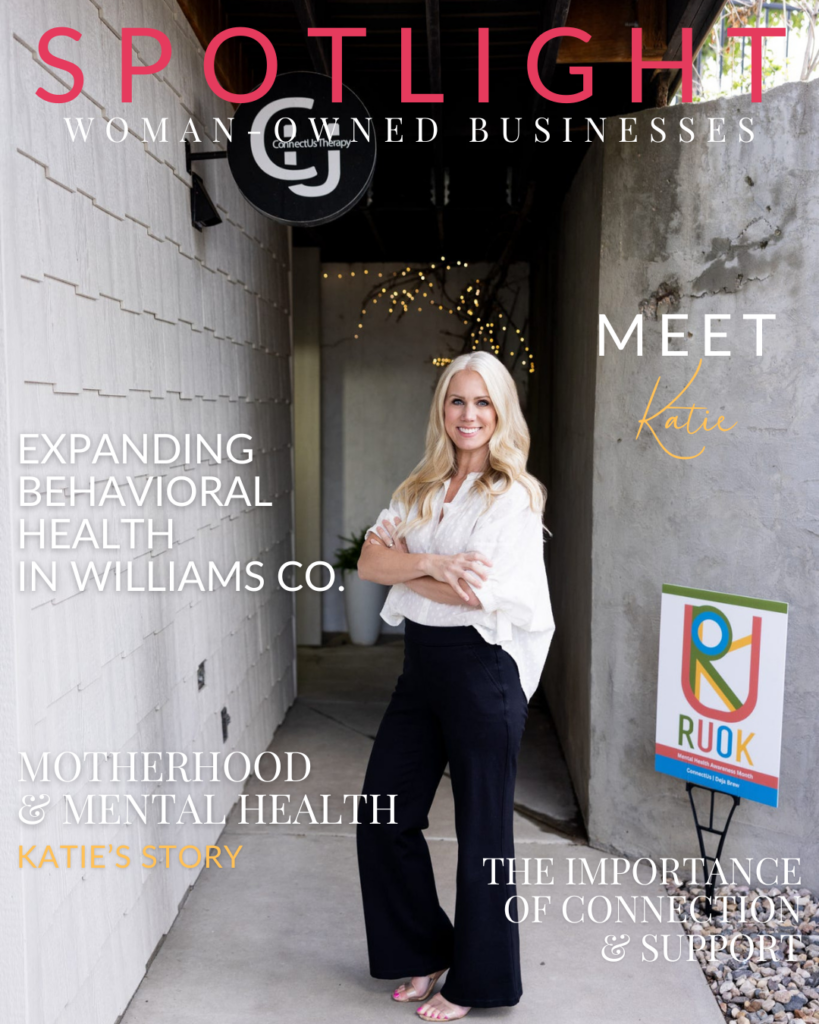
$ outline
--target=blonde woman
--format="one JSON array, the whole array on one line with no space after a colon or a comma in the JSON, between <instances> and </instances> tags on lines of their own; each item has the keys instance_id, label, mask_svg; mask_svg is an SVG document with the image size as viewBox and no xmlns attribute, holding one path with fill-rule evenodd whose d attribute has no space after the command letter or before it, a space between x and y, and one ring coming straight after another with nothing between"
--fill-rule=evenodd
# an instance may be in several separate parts
<instances>
[{"instance_id":1,"label":"blonde woman","mask_svg":"<svg viewBox=\"0 0 819 1024\"><path fill-rule=\"evenodd\" d=\"M505 916L505 905L515 891L500 871L500 884L490 885L489 858L513 859L513 803L518 751L531 697L538 684L554 629L543 557L544 487L525 470L530 440L513 379L501 362L489 353L477 352L454 358L440 378L432 401L423 460L398 488L368 534L358 565L360 577L392 586L380 616L391 625L406 621L404 666L375 739L362 791L378 798L382 808L395 793L394 824L382 813L357 827L357 847L371 976L386 979L411 976L392 993L394 1001L422 1003L416 1014L426 1020L452 1021L466 1015L471 1007L512 1006L521 998L518 927ZM422 830L447 762L450 770L458 845L457 890L454 927L439 903L428 849ZM450 971L440 991L430 998L439 976Z\"/></svg>"}]
</instances>

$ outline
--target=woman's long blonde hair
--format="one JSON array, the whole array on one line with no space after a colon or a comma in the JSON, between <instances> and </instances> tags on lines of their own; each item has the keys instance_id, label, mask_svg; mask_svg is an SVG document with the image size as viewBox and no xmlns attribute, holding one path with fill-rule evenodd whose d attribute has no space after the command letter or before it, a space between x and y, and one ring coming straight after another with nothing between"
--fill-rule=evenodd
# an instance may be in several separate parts
<instances>
[{"instance_id":1,"label":"woman's long blonde hair","mask_svg":"<svg viewBox=\"0 0 819 1024\"><path fill-rule=\"evenodd\" d=\"M483 472L474 482L475 491L484 495L486 512L497 496L507 492L516 480L527 489L532 510L542 516L546 498L546 487L525 470L530 447L530 434L520 406L516 385L510 373L499 359L483 350L457 356L446 368L437 384L432 401L426 436L425 454L413 471L395 490L392 500L403 502L408 514L417 502L418 515L409 522L403 520L396 531L399 537L432 519L434 499L441 485L457 471L457 449L447 434L444 425L444 411L447 392L453 376L463 370L473 370L481 375L497 416L497 423L489 442L489 459Z\"/></svg>"}]
</instances>

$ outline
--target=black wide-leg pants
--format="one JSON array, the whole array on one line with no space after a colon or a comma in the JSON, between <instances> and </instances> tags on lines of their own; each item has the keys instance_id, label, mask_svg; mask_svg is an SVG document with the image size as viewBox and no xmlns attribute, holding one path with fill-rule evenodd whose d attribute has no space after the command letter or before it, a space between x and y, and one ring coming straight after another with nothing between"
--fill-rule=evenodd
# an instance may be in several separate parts
<instances>
[{"instance_id":1,"label":"black wide-leg pants","mask_svg":"<svg viewBox=\"0 0 819 1024\"><path fill-rule=\"evenodd\" d=\"M470 1007L515 1005L522 995L518 927L505 914L506 901L515 894L515 886L507 884L509 862L514 859L513 804L517 757L528 709L515 660L499 646L488 644L472 626L433 627L405 620L405 653L403 669L375 739L362 790L369 800L360 802L357 848L371 976L386 979L426 975L443 968L450 968L441 994L453 1003ZM454 926L439 903L428 847L422 832L428 825L428 813L447 762L450 770L458 845L457 890ZM504 858L496 864L495 886L485 858ZM378 823L372 824L371 800L377 793ZM394 824L389 823L389 794L395 794ZM517 908L512 902L509 915L516 918Z\"/></svg>"}]
</instances>

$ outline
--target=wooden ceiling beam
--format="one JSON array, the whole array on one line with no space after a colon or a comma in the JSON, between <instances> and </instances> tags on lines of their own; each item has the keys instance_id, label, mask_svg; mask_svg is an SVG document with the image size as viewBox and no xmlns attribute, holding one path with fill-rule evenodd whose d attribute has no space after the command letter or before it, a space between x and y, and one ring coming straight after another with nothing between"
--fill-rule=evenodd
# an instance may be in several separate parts
<instances>
[{"instance_id":1,"label":"wooden ceiling beam","mask_svg":"<svg viewBox=\"0 0 819 1024\"><path fill-rule=\"evenodd\" d=\"M512 164L512 206L517 216L504 257L509 262L514 256L514 240L519 237L528 219L537 189L537 167L535 155L536 146L530 145L527 149L523 164L519 170ZM542 7L541 32L565 27L573 0L544 0ZM541 49L538 61L538 72L541 83L548 88L553 80L559 52L565 39L558 38L552 40ZM545 113L546 99L537 93L532 101L530 124Z\"/></svg>"},{"instance_id":2,"label":"wooden ceiling beam","mask_svg":"<svg viewBox=\"0 0 819 1024\"><path fill-rule=\"evenodd\" d=\"M723 0L669 0L668 6L669 30L669 37L665 60L680 60L682 49L682 28L689 27L693 30L692 35L695 55L701 47L711 28L719 16L724 6Z\"/></svg>"},{"instance_id":3,"label":"wooden ceiling beam","mask_svg":"<svg viewBox=\"0 0 819 1024\"><path fill-rule=\"evenodd\" d=\"M583 27L574 25L574 5L579 0L545 0L542 6L541 33L551 30L565 27L571 4L572 10L572 27ZM548 87L553 77L559 54L567 42L571 40L557 38L552 40L541 49L538 62L538 70L541 82Z\"/></svg>"},{"instance_id":4,"label":"wooden ceiling beam","mask_svg":"<svg viewBox=\"0 0 819 1024\"><path fill-rule=\"evenodd\" d=\"M439 0L426 0L426 27L430 88L431 93L438 94L443 93L442 78L440 8ZM433 144L433 184L434 200L437 213L436 219L439 248L443 251L445 247L443 212L446 188L443 143L439 133ZM434 108L430 113L434 116L436 112Z\"/></svg>"},{"instance_id":5,"label":"wooden ceiling beam","mask_svg":"<svg viewBox=\"0 0 819 1024\"><path fill-rule=\"evenodd\" d=\"M584 30L592 36L588 44L570 37L562 40L557 58L558 63L583 65L595 63L617 63L631 61L631 27L641 27L643 31L643 57L648 60L660 60L667 49L666 0L631 0L606 0L605 4L597 0L572 0L570 27Z\"/></svg>"},{"instance_id":6,"label":"wooden ceiling beam","mask_svg":"<svg viewBox=\"0 0 819 1024\"><path fill-rule=\"evenodd\" d=\"M206 49L211 40L221 31L229 26L222 0L178 0L179 7L191 26L201 46ZM251 87L246 63L242 58L243 42L234 40L219 49L215 61L215 74L221 85L229 91L238 93L247 92Z\"/></svg>"},{"instance_id":7,"label":"wooden ceiling beam","mask_svg":"<svg viewBox=\"0 0 819 1024\"><path fill-rule=\"evenodd\" d=\"M430 86L430 91L434 93L442 93L441 46L440 9L439 0L426 0L426 29Z\"/></svg>"},{"instance_id":8,"label":"wooden ceiling beam","mask_svg":"<svg viewBox=\"0 0 819 1024\"><path fill-rule=\"evenodd\" d=\"M668 60L680 60L682 51L682 27L692 27L693 56L697 55L713 26L720 16L724 5L723 0L669 0L669 44L663 59ZM665 100L671 99L681 83L681 72L675 71L665 76L665 81L661 87L665 89Z\"/></svg>"},{"instance_id":9,"label":"wooden ceiling beam","mask_svg":"<svg viewBox=\"0 0 819 1024\"><path fill-rule=\"evenodd\" d=\"M321 74L329 76L331 72L331 67L323 39L308 36L308 28L320 27L318 16L316 0L292 0L292 4L300 25L304 34L304 39L314 70Z\"/></svg>"}]
</instances>

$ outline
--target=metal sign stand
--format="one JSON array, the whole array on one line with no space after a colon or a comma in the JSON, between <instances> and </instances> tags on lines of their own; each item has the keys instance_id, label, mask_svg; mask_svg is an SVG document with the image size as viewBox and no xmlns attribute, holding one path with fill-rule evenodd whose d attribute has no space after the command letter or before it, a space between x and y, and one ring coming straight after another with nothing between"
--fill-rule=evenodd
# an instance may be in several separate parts
<instances>
[{"instance_id":1,"label":"metal sign stand","mask_svg":"<svg viewBox=\"0 0 819 1024\"><path fill-rule=\"evenodd\" d=\"M716 863L721 857L725 840L733 814L740 802L740 797L733 794L721 794L729 797L732 801L732 805L725 821L724 825L721 829L714 826L715 797L720 792L692 782L686 782L686 788L691 806L698 838L706 878L705 887L706 906L708 914L712 916L718 913L713 906L714 891L715 887L714 879ZM710 808L707 825L700 822L693 796L693 789L701 789L710 794ZM706 832L719 836L719 840L715 856L710 858L706 853L705 838ZM709 861L711 865L709 870Z\"/></svg>"}]
</instances>

